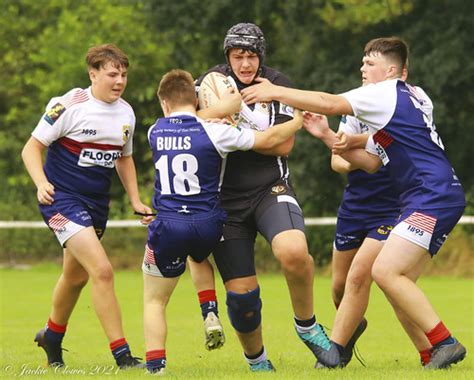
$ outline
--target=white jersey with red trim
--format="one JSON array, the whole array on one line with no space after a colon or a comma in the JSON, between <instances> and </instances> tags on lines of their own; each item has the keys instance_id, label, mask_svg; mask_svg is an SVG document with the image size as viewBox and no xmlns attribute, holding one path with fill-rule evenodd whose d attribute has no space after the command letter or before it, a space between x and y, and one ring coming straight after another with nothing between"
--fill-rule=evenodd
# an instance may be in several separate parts
<instances>
[{"instance_id":1,"label":"white jersey with red trim","mask_svg":"<svg viewBox=\"0 0 474 380\"><path fill-rule=\"evenodd\" d=\"M387 168L400 196L402 209L410 208L417 209L433 209L465 206L465 199L463 189L446 156L442 142L436 130L433 118L433 105L431 100L421 88L410 85L401 80L395 79L364 86L342 94L350 102L355 117L377 131L369 139L366 149L371 153L378 155L382 162Z\"/></svg>"},{"instance_id":2,"label":"white jersey with red trim","mask_svg":"<svg viewBox=\"0 0 474 380\"><path fill-rule=\"evenodd\" d=\"M135 115L130 105L121 98L112 103L107 103L94 98L91 92L91 88L85 89L76 88L60 97L52 98L48 104L45 113L32 133L33 137L49 148L44 169L48 180L61 192L73 194L83 199L88 203L107 207L112 173L118 158L131 155L133 150L133 134L135 126Z\"/></svg>"}]
</instances>

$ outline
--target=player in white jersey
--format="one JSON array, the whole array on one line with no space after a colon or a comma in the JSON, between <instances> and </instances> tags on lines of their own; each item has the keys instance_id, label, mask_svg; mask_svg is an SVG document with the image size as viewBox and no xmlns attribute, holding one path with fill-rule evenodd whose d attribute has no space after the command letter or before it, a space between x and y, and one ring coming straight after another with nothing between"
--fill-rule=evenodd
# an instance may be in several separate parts
<instances>
[{"instance_id":1,"label":"player in white jersey","mask_svg":"<svg viewBox=\"0 0 474 380\"><path fill-rule=\"evenodd\" d=\"M370 84L339 95L277 87L266 81L245 90L242 95L245 102L267 101L275 99L305 110L328 115L353 115L377 131L367 139L366 149L352 149L342 154L345 159L369 172L376 172L382 164L386 167L400 196L401 216L373 265L372 276L397 311L403 313L415 326L423 331L432 346L429 361L424 367L433 369L445 368L464 359L467 351L448 331L426 296L415 283L427 261L434 256L462 215L465 205L465 199L463 189L448 160L434 124L432 102L421 88L412 86L399 79L387 79L375 84ZM397 69L382 53L385 46L397 43L408 54L408 48L402 40L395 37L371 40L366 46L364 60L385 60L387 74ZM309 114L305 119L305 127L331 147L339 141L337 135L328 128L322 128L311 121ZM349 143L349 147L357 147L363 139L358 138L355 144Z\"/></svg>"},{"instance_id":2,"label":"player in white jersey","mask_svg":"<svg viewBox=\"0 0 474 380\"><path fill-rule=\"evenodd\" d=\"M262 132L234 127L227 124L206 122L195 115L197 102L193 78L187 71L173 70L163 76L157 93L165 118L158 119L155 125L151 127L148 134L156 172L153 206L158 211L156 219L150 224L142 269L144 273L144 319L147 369L151 373L162 373L166 365L166 351L165 347L167 331L165 312L167 304L180 276L184 272L188 255L197 263L203 262L221 239L226 214L220 207L219 192L225 168L225 159L229 153L238 150L250 150L265 151L284 142L301 128L301 114L296 110L296 116L291 122L268 129Z\"/></svg>"},{"instance_id":3,"label":"player in white jersey","mask_svg":"<svg viewBox=\"0 0 474 380\"><path fill-rule=\"evenodd\" d=\"M63 272L54 289L52 308L46 328L37 333L35 340L46 352L49 366L64 366L62 355L62 342L68 321L82 290L90 278L92 285L92 299L97 316L107 336L114 359L120 368L143 366L131 353L123 331L120 308L114 290L114 279L112 267L100 240L105 230L108 217L109 192L112 174L115 168L128 195L134 210L142 214L151 213L151 209L143 204L140 200L132 151L133 134L135 126L135 115L130 105L120 98L126 87L129 62L126 54L113 44L90 47L86 57L91 85L88 89L77 88L50 101L45 112L22 151L22 157L28 172L36 186L40 211L47 225L54 232L63 249ZM42 151L48 150L44 168L42 160ZM151 217L144 217L141 221L145 224L151 222Z\"/></svg>"}]
</instances>

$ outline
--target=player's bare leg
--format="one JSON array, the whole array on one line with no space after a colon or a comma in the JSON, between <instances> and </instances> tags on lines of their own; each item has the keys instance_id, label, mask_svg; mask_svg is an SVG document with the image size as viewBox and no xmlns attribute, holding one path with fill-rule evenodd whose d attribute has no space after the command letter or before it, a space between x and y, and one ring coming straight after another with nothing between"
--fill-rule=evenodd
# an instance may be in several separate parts
<instances>
[{"instance_id":1,"label":"player's bare leg","mask_svg":"<svg viewBox=\"0 0 474 380\"><path fill-rule=\"evenodd\" d=\"M288 286L293 309L296 317L302 320L310 319L314 314L313 297L314 263L313 259L309 253L305 236L303 232L299 230L290 230L281 232L274 237L271 244L273 253L280 263L282 267Z\"/></svg>"},{"instance_id":2,"label":"player's bare leg","mask_svg":"<svg viewBox=\"0 0 474 380\"><path fill-rule=\"evenodd\" d=\"M82 290L87 283L89 278L89 275L79 262L69 253L67 249L63 249L63 272L58 280L53 292L52 303L52 308L50 318L57 324L62 325L66 325L71 315L78 300Z\"/></svg>"},{"instance_id":3,"label":"player's bare leg","mask_svg":"<svg viewBox=\"0 0 474 380\"><path fill-rule=\"evenodd\" d=\"M352 262L359 248L344 251L340 251L334 248L332 254L332 261L331 265L332 275L332 299L337 309L341 303L345 290L347 276Z\"/></svg>"},{"instance_id":4,"label":"player's bare leg","mask_svg":"<svg viewBox=\"0 0 474 380\"><path fill-rule=\"evenodd\" d=\"M425 368L444 368L465 358L466 349L449 333L427 298L422 291L407 274L419 266L423 267L429 256L427 250L395 234L391 234L374 264L372 272L374 279L387 296L388 300L423 331L433 346L433 353L431 359Z\"/></svg>"},{"instance_id":5,"label":"player's bare leg","mask_svg":"<svg viewBox=\"0 0 474 380\"><path fill-rule=\"evenodd\" d=\"M275 256L279 261L282 267L287 283L295 317L295 326L297 334L300 338L314 354L318 361L329 367L334 367L338 365L340 358L336 348L330 342L322 326L316 320L314 313L313 298L314 264L313 258L309 254L305 234L299 230L289 230L281 232L274 237L272 241L272 249Z\"/></svg>"},{"instance_id":6,"label":"player's bare leg","mask_svg":"<svg viewBox=\"0 0 474 380\"><path fill-rule=\"evenodd\" d=\"M158 277L145 274L143 275L144 283L144 330L147 364L147 368L150 373L163 373L166 365L166 342L167 332L166 309L170 298L178 282L179 277L171 278Z\"/></svg>"},{"instance_id":7,"label":"player's bare leg","mask_svg":"<svg viewBox=\"0 0 474 380\"><path fill-rule=\"evenodd\" d=\"M366 238L355 256L347 276L346 284L343 298L336 315L331 336L331 340L344 348L341 354L341 365L346 366L352 358L352 352L355 342L366 327L366 321L359 332L357 330L357 336L354 335L362 321L368 305L371 283L372 283L371 270L374 261L382 246L382 243L376 239Z\"/></svg>"}]
</instances>

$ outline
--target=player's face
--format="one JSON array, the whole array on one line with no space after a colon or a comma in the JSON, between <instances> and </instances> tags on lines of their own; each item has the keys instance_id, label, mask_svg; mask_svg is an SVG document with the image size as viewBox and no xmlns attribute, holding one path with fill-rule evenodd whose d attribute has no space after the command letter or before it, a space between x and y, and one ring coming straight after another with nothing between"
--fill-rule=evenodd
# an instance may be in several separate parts
<instances>
[{"instance_id":1,"label":"player's face","mask_svg":"<svg viewBox=\"0 0 474 380\"><path fill-rule=\"evenodd\" d=\"M228 59L229 57L229 63L233 72L237 77L242 84L250 84L254 79L257 73L259 66L259 58L256 53L250 51L234 48L235 49L230 49Z\"/></svg>"},{"instance_id":2,"label":"player's face","mask_svg":"<svg viewBox=\"0 0 474 380\"><path fill-rule=\"evenodd\" d=\"M98 70L94 68L90 69L89 73L92 84L92 92L95 98L108 103L111 103L119 99L125 90L127 83L127 68L121 66L117 67L111 62L109 62Z\"/></svg>"},{"instance_id":3,"label":"player's face","mask_svg":"<svg viewBox=\"0 0 474 380\"><path fill-rule=\"evenodd\" d=\"M362 65L360 69L362 76L362 84L363 86L368 84L381 82L389 78L391 74L393 69L393 65L389 63L387 59L380 53L376 52L369 55L364 56L362 60Z\"/></svg>"}]
</instances>

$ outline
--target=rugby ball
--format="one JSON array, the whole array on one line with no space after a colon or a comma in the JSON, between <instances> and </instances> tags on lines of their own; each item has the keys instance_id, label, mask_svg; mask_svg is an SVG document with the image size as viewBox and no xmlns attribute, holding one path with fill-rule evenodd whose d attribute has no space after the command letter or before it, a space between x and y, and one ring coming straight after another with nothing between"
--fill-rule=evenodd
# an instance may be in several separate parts
<instances>
[{"instance_id":1,"label":"rugby ball","mask_svg":"<svg viewBox=\"0 0 474 380\"><path fill-rule=\"evenodd\" d=\"M199 108L204 109L216 103L221 99L222 95L232 89L238 91L234 81L230 78L219 72L211 72L204 77L199 87L198 96ZM240 117L239 112L226 118L233 124L238 123Z\"/></svg>"}]
</instances>

